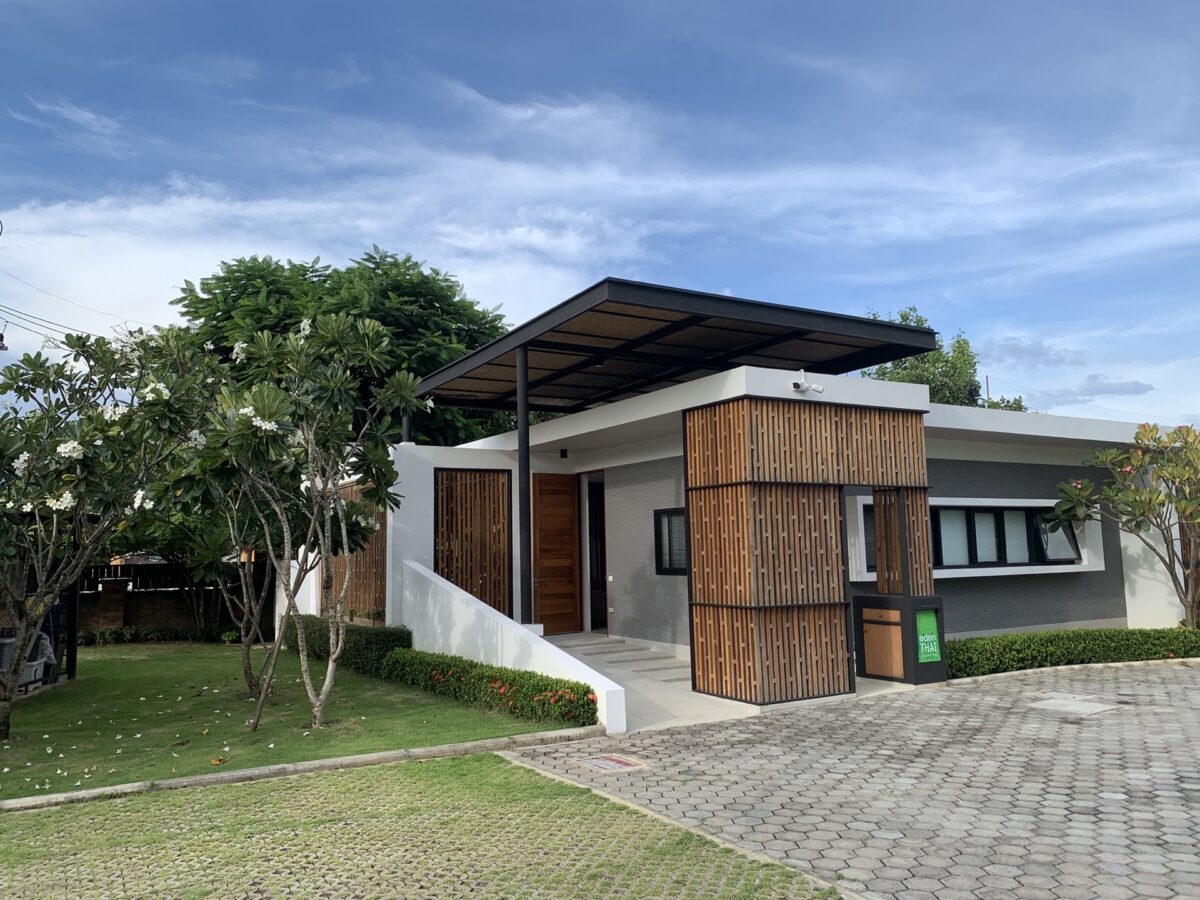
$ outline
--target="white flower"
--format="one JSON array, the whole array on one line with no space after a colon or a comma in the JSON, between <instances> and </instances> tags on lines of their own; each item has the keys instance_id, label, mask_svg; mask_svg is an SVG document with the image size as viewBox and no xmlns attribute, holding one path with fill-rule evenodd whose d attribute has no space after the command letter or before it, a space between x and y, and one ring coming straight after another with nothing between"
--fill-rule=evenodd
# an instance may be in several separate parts
<instances>
[{"instance_id":1,"label":"white flower","mask_svg":"<svg viewBox=\"0 0 1200 900\"><path fill-rule=\"evenodd\" d=\"M260 432L269 433L278 431L278 423L264 419L258 416L253 416L251 422Z\"/></svg>"},{"instance_id":2,"label":"white flower","mask_svg":"<svg viewBox=\"0 0 1200 900\"><path fill-rule=\"evenodd\" d=\"M59 456L70 459L78 460L82 458L84 454L84 449L78 441L72 440L68 440L58 445L56 452Z\"/></svg>"},{"instance_id":3,"label":"white flower","mask_svg":"<svg viewBox=\"0 0 1200 900\"><path fill-rule=\"evenodd\" d=\"M299 325L299 335L302 339L306 338L311 334L312 328L312 321L308 318L304 318Z\"/></svg>"},{"instance_id":4,"label":"white flower","mask_svg":"<svg viewBox=\"0 0 1200 900\"><path fill-rule=\"evenodd\" d=\"M32 502L25 502L21 508L23 512L28 513L33 511L33 506Z\"/></svg>"},{"instance_id":5,"label":"white flower","mask_svg":"<svg viewBox=\"0 0 1200 900\"><path fill-rule=\"evenodd\" d=\"M47 504L51 510L58 511L66 511L72 509L76 504L76 500L71 490L66 490L58 498L48 499Z\"/></svg>"},{"instance_id":6,"label":"white flower","mask_svg":"<svg viewBox=\"0 0 1200 900\"><path fill-rule=\"evenodd\" d=\"M188 434L186 443L190 447L197 449L205 448L206 440L204 434L198 429L193 429Z\"/></svg>"},{"instance_id":7,"label":"white flower","mask_svg":"<svg viewBox=\"0 0 1200 900\"><path fill-rule=\"evenodd\" d=\"M169 390L165 385L160 382L152 382L143 389L142 398L147 401L160 400L167 401L171 395Z\"/></svg>"},{"instance_id":8,"label":"white flower","mask_svg":"<svg viewBox=\"0 0 1200 900\"><path fill-rule=\"evenodd\" d=\"M425 399L425 406L426 410L431 412L434 408L434 399L431 397Z\"/></svg>"},{"instance_id":9,"label":"white flower","mask_svg":"<svg viewBox=\"0 0 1200 900\"><path fill-rule=\"evenodd\" d=\"M293 447L304 447L306 443L305 435L300 431L296 430L289 435L287 439L288 444Z\"/></svg>"},{"instance_id":10,"label":"white flower","mask_svg":"<svg viewBox=\"0 0 1200 900\"><path fill-rule=\"evenodd\" d=\"M6 502L5 506L7 509L11 509L15 507L15 502L11 500L10 500Z\"/></svg>"},{"instance_id":11,"label":"white flower","mask_svg":"<svg viewBox=\"0 0 1200 900\"><path fill-rule=\"evenodd\" d=\"M155 501L146 497L144 489L139 489L134 496L132 505L134 510L141 509L152 510L155 506Z\"/></svg>"},{"instance_id":12,"label":"white flower","mask_svg":"<svg viewBox=\"0 0 1200 900\"><path fill-rule=\"evenodd\" d=\"M103 442L103 438L97 437L93 442L94 447L95 446L102 446Z\"/></svg>"},{"instance_id":13,"label":"white flower","mask_svg":"<svg viewBox=\"0 0 1200 900\"><path fill-rule=\"evenodd\" d=\"M250 417L255 415L255 411L252 406L247 406L238 410L238 414L244 416Z\"/></svg>"},{"instance_id":14,"label":"white flower","mask_svg":"<svg viewBox=\"0 0 1200 900\"><path fill-rule=\"evenodd\" d=\"M128 411L128 407L123 405L114 403L101 407L101 414L106 421L112 422L121 419Z\"/></svg>"},{"instance_id":15,"label":"white flower","mask_svg":"<svg viewBox=\"0 0 1200 900\"><path fill-rule=\"evenodd\" d=\"M234 344L231 353L231 358L236 362L242 362L245 358L245 353L247 346L246 342L239 341Z\"/></svg>"},{"instance_id":16,"label":"white flower","mask_svg":"<svg viewBox=\"0 0 1200 900\"><path fill-rule=\"evenodd\" d=\"M215 345L214 345L213 341L209 340L203 344L203 348L206 352L210 352L214 349Z\"/></svg>"},{"instance_id":17,"label":"white flower","mask_svg":"<svg viewBox=\"0 0 1200 900\"><path fill-rule=\"evenodd\" d=\"M30 454L27 452L23 452L15 459L13 466L14 470L18 475L23 476L26 474L30 461Z\"/></svg>"}]
</instances>

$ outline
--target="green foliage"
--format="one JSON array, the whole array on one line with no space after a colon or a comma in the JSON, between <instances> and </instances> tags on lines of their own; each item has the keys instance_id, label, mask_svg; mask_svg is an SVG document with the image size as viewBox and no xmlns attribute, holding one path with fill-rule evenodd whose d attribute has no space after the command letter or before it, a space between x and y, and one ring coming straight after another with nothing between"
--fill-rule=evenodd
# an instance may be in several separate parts
<instances>
[{"instance_id":1,"label":"green foliage","mask_svg":"<svg viewBox=\"0 0 1200 900\"><path fill-rule=\"evenodd\" d=\"M393 650L412 648L412 635L410 630L402 626L388 627L347 624L345 643L339 663L360 674L376 678L381 677L386 656ZM320 660L327 659L329 651L329 632L327 620L323 617L312 615L291 616L286 626L284 642L287 647L293 650L299 649L295 634L297 619L303 625L309 657Z\"/></svg>"},{"instance_id":2,"label":"green foliage","mask_svg":"<svg viewBox=\"0 0 1200 900\"><path fill-rule=\"evenodd\" d=\"M188 281L176 302L185 318L196 326L201 341L209 342L228 359L239 343L251 344L259 332L284 334L323 314L343 313L354 318L367 317L380 323L389 336L384 373L401 370L423 377L505 333L503 318L497 310L483 308L466 296L461 284L447 273L425 267L411 256L401 257L375 247L341 270L311 262L283 262L267 257L250 257L222 263L217 274L201 280L199 287ZM466 413L452 408L417 411L413 420L415 439L424 443L453 445L483 436L491 421L491 415ZM385 376L371 375L373 388Z\"/></svg>"},{"instance_id":3,"label":"green foliage","mask_svg":"<svg viewBox=\"0 0 1200 900\"><path fill-rule=\"evenodd\" d=\"M1054 527L1060 527L1063 523L1105 520L1140 539L1156 557L1170 579L1184 612L1184 622L1190 627L1200 627L1200 575L1195 562L1200 559L1200 432L1190 426L1182 426L1163 432L1157 425L1145 423L1138 426L1132 447L1099 449L1084 464L1104 471L1103 482L1100 486L1082 477L1059 485L1059 500L1056 505Z\"/></svg>"},{"instance_id":4,"label":"green foliage","mask_svg":"<svg viewBox=\"0 0 1200 900\"><path fill-rule=\"evenodd\" d=\"M533 721L555 721L567 726L595 725L597 718L596 696L586 684L523 671L488 665L457 657L408 649L391 651L384 662L382 677L451 697L478 708L502 711Z\"/></svg>"},{"instance_id":5,"label":"green foliage","mask_svg":"<svg viewBox=\"0 0 1200 900\"><path fill-rule=\"evenodd\" d=\"M1026 407L1022 397L1000 397L989 400L984 397L978 374L978 357L966 336L960 330L952 337L948 347L939 334L936 349L923 354L882 364L863 371L864 377L902 383L924 384L929 387L931 402L961 406L982 407L1015 411L1025 411ZM900 311L891 321L915 327L928 328L930 323L913 305ZM883 318L876 312L870 312L871 319Z\"/></svg>"},{"instance_id":6,"label":"green foliage","mask_svg":"<svg viewBox=\"0 0 1200 900\"><path fill-rule=\"evenodd\" d=\"M221 637L214 628L206 629L190 629L126 626L101 628L93 631L80 631L78 637L78 646L104 646L108 645L165 642L189 642L210 643L217 642Z\"/></svg>"},{"instance_id":7,"label":"green foliage","mask_svg":"<svg viewBox=\"0 0 1200 900\"><path fill-rule=\"evenodd\" d=\"M947 677L964 678L1003 672L1067 665L1200 657L1200 631L1181 628L1164 629L1087 629L1014 633L946 641Z\"/></svg>"}]
</instances>

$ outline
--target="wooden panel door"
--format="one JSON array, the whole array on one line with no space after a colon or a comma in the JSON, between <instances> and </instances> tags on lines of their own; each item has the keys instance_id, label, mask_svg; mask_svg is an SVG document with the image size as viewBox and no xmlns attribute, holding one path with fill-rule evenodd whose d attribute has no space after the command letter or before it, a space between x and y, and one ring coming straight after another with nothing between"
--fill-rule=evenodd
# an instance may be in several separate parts
<instances>
[{"instance_id":1,"label":"wooden panel door","mask_svg":"<svg viewBox=\"0 0 1200 900\"><path fill-rule=\"evenodd\" d=\"M546 474L537 473L532 475L533 622L542 625L546 635L582 631L582 615L580 579L579 484L576 475Z\"/></svg>"}]
</instances>

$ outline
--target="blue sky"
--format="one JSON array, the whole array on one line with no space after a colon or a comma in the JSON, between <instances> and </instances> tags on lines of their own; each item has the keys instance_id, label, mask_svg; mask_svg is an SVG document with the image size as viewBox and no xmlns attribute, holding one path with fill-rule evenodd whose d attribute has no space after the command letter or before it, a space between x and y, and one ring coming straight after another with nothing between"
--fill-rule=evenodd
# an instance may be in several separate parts
<instances>
[{"instance_id":1,"label":"blue sky","mask_svg":"<svg viewBox=\"0 0 1200 900\"><path fill-rule=\"evenodd\" d=\"M1200 419L1193 383L1198 368L1200 204L1198 95L1200 8L1195 2L966 4L954 2L800 3L255 3L79 0L0 0L0 266L37 289L0 273L0 302L60 323L100 331L119 321L168 322L176 285L211 273L220 259L257 253L341 263L375 242L459 275L471 295L519 322L608 274L850 313L917 305L944 334L963 328L976 346L995 393L1022 392L1038 410L1168 423ZM9 344L21 350L41 341L10 326Z\"/></svg>"}]
</instances>

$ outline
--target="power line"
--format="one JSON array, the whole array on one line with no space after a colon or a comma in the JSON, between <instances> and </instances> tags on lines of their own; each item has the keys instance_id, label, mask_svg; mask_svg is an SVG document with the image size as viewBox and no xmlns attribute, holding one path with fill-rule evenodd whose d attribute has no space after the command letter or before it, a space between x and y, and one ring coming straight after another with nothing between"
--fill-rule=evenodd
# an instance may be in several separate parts
<instances>
[{"instance_id":1,"label":"power line","mask_svg":"<svg viewBox=\"0 0 1200 900\"><path fill-rule=\"evenodd\" d=\"M41 293L84 310L108 316L122 322L132 322L149 327L155 327L150 323L113 313L107 310L89 306L75 301L41 287L18 276L1 267L0 272L16 281Z\"/></svg>"},{"instance_id":2,"label":"power line","mask_svg":"<svg viewBox=\"0 0 1200 900\"><path fill-rule=\"evenodd\" d=\"M67 325L44 318L0 303L0 317L10 315L18 317L31 324L46 326L64 333L71 333L84 334L94 337L100 336L83 329Z\"/></svg>"}]
</instances>

